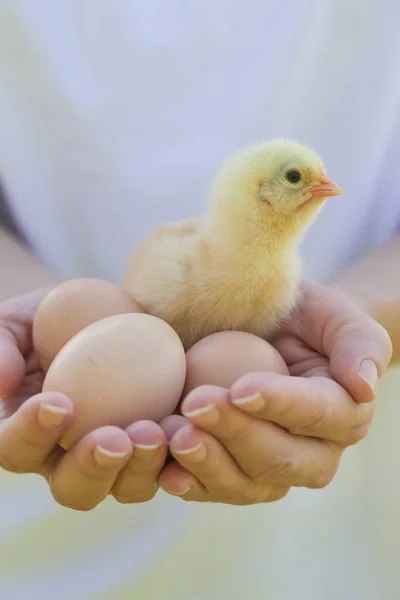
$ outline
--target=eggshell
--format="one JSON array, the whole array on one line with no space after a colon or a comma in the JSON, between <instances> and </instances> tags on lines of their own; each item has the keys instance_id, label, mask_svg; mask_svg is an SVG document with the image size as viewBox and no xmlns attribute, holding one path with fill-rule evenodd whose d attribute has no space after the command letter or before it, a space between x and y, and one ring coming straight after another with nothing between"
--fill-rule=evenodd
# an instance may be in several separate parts
<instances>
[{"instance_id":1,"label":"eggshell","mask_svg":"<svg viewBox=\"0 0 400 600\"><path fill-rule=\"evenodd\" d=\"M63 393L71 399L76 409L76 418L59 443L67 450L87 433L101 426L114 425L123 428L138 420L149 419L158 422L173 412L180 398L184 385L186 370L185 353L179 337L169 325L160 319L146 314L122 314L109 317L91 324L71 339L55 358L48 371L43 384L43 391L55 391Z\"/></svg>"},{"instance_id":2,"label":"eggshell","mask_svg":"<svg viewBox=\"0 0 400 600\"><path fill-rule=\"evenodd\" d=\"M125 313L144 313L144 309L126 292L115 285L103 280L86 278L68 280L55 288L43 299L36 312L33 328L33 343L42 369L46 372L54 358L65 344L77 333L92 323L109 316Z\"/></svg>"},{"instance_id":3,"label":"eggshell","mask_svg":"<svg viewBox=\"0 0 400 600\"><path fill-rule=\"evenodd\" d=\"M226 331L211 335L201 340L186 352L187 374L183 397L195 388L201 385L214 385L226 388L230 388L236 380L250 372L268 371L288 375L289 371L282 357L270 344L261 338L248 333L236 331Z\"/></svg>"}]
</instances>

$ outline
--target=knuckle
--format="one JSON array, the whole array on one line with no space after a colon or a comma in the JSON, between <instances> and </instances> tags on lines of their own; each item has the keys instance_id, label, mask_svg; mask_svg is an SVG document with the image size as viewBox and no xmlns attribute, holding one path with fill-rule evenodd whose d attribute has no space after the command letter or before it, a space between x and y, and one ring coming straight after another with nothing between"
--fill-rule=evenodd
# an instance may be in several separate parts
<instances>
[{"instance_id":1,"label":"knuckle","mask_svg":"<svg viewBox=\"0 0 400 600\"><path fill-rule=\"evenodd\" d=\"M236 446L245 443L247 444L250 438L249 426L247 425L238 428L234 428L225 432L221 427L221 432L218 432L218 437L222 443L228 443Z\"/></svg>"},{"instance_id":2,"label":"knuckle","mask_svg":"<svg viewBox=\"0 0 400 600\"><path fill-rule=\"evenodd\" d=\"M331 483L337 472L340 460L340 456L339 456L332 459L329 464L326 464L316 472L312 476L307 483L307 487L311 489L322 489L326 487Z\"/></svg>"},{"instance_id":3,"label":"knuckle","mask_svg":"<svg viewBox=\"0 0 400 600\"><path fill-rule=\"evenodd\" d=\"M356 444L366 438L371 428L372 422L370 421L359 426L351 429L346 432L346 436L345 441L347 446L351 446Z\"/></svg>"},{"instance_id":4,"label":"knuckle","mask_svg":"<svg viewBox=\"0 0 400 600\"><path fill-rule=\"evenodd\" d=\"M327 401L318 405L315 409L313 414L310 418L304 425L301 429L301 431L308 432L320 431L326 428L332 420L333 412L334 408L332 403L329 398ZM301 433L299 431L292 433Z\"/></svg>"},{"instance_id":5,"label":"knuckle","mask_svg":"<svg viewBox=\"0 0 400 600\"><path fill-rule=\"evenodd\" d=\"M330 484L334 477L335 473L328 470L323 470L316 474L315 474L309 482L307 487L311 489L322 489L326 487Z\"/></svg>"},{"instance_id":6,"label":"knuckle","mask_svg":"<svg viewBox=\"0 0 400 600\"><path fill-rule=\"evenodd\" d=\"M274 486L266 489L264 502L275 502L280 500L284 498L288 493L290 489L290 487L282 487Z\"/></svg>"},{"instance_id":7,"label":"knuckle","mask_svg":"<svg viewBox=\"0 0 400 600\"><path fill-rule=\"evenodd\" d=\"M51 491L53 498L57 504L65 508L81 512L87 512L94 509L97 505L97 503L89 503L85 504L82 500L76 501L70 499L63 495L65 494L59 490L53 488Z\"/></svg>"},{"instance_id":8,"label":"knuckle","mask_svg":"<svg viewBox=\"0 0 400 600\"><path fill-rule=\"evenodd\" d=\"M257 483L261 484L276 481L287 480L294 474L297 462L293 453L289 451L290 452L281 452L278 456L274 457L272 461L265 464L256 470L253 468L252 479Z\"/></svg>"},{"instance_id":9,"label":"knuckle","mask_svg":"<svg viewBox=\"0 0 400 600\"><path fill-rule=\"evenodd\" d=\"M337 441L345 446L351 446L356 444L366 437L370 430L373 420L375 412L375 402L362 404L357 406L356 412L353 416L353 418L347 420L347 426L343 426L341 430L335 436Z\"/></svg>"}]
</instances>

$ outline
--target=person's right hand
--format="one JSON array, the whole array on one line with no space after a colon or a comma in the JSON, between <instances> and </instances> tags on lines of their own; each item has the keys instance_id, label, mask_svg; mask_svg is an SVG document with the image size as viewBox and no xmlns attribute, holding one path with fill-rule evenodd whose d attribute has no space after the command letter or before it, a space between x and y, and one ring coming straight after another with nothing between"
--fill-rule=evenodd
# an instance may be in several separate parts
<instances>
[{"instance_id":1,"label":"person's right hand","mask_svg":"<svg viewBox=\"0 0 400 600\"><path fill-rule=\"evenodd\" d=\"M151 499L158 490L157 478L164 465L167 454L167 442L165 434L159 425L148 421L134 423L124 431L115 427L101 427L86 436L67 453L58 445L58 441L74 419L74 408L71 400L61 394L51 392L41 393L43 374L32 346L32 330L33 320L37 307L48 290L44 289L2 302L0 308L0 466L9 471L20 473L38 473L47 479L53 497L61 505L77 510L91 510L110 494L121 503L143 502Z\"/></svg>"}]
</instances>

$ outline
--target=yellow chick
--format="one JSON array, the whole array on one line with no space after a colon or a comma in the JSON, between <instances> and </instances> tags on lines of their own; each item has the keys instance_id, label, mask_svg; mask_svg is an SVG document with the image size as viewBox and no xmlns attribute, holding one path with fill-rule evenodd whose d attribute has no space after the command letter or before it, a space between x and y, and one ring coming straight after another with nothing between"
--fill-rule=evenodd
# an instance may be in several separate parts
<instances>
[{"instance_id":1,"label":"yellow chick","mask_svg":"<svg viewBox=\"0 0 400 600\"><path fill-rule=\"evenodd\" d=\"M150 233L137 248L129 264L124 281L124 287L150 314L160 317L172 326L179 335L186 350L199 340L212 333L228 330L245 331L265 338L271 335L296 304L298 286L302 273L302 263L299 253L300 241L327 197L341 194L341 189L327 177L323 163L311 149L291 141L279 140L247 148L232 155L221 167L211 189L208 211L203 218L161 226Z\"/></svg>"}]
</instances>

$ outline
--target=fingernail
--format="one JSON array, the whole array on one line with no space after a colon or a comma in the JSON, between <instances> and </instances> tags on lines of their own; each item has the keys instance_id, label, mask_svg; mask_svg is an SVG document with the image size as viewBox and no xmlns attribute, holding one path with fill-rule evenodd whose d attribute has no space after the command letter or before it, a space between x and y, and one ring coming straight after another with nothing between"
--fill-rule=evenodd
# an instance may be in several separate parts
<instances>
[{"instance_id":1,"label":"fingernail","mask_svg":"<svg viewBox=\"0 0 400 600\"><path fill-rule=\"evenodd\" d=\"M264 398L259 394L255 394L255 395L237 399L232 399L232 403L240 408L242 407L246 410L252 411L256 412L264 408L266 403Z\"/></svg>"},{"instance_id":2,"label":"fingernail","mask_svg":"<svg viewBox=\"0 0 400 600\"><path fill-rule=\"evenodd\" d=\"M359 369L359 374L370 386L375 392L378 382L379 376L377 367L375 363L370 359L364 359L361 363Z\"/></svg>"},{"instance_id":3,"label":"fingernail","mask_svg":"<svg viewBox=\"0 0 400 600\"><path fill-rule=\"evenodd\" d=\"M176 496L183 496L187 494L190 490L192 486L190 485L188 485L179 491L172 491L168 489L164 488L164 492L165 490L168 494Z\"/></svg>"},{"instance_id":4,"label":"fingernail","mask_svg":"<svg viewBox=\"0 0 400 600\"><path fill-rule=\"evenodd\" d=\"M37 418L39 423L42 428L48 429L55 428L61 425L69 413L67 409L57 406L51 405L45 403L41 403L38 411Z\"/></svg>"},{"instance_id":5,"label":"fingernail","mask_svg":"<svg viewBox=\"0 0 400 600\"><path fill-rule=\"evenodd\" d=\"M95 447L94 454L94 458L97 463L101 466L112 466L120 462L128 456L129 452L116 452L110 451L104 448L99 444Z\"/></svg>"},{"instance_id":6,"label":"fingernail","mask_svg":"<svg viewBox=\"0 0 400 600\"><path fill-rule=\"evenodd\" d=\"M148 452L154 451L158 450L161 446L161 443L153 444L145 444L137 443L133 442L134 447L135 451L137 449L141 451Z\"/></svg>"},{"instance_id":7,"label":"fingernail","mask_svg":"<svg viewBox=\"0 0 400 600\"><path fill-rule=\"evenodd\" d=\"M205 424L210 425L216 424L219 420L221 415L220 411L216 405L211 404L206 406L196 409L189 411L183 411L183 415L190 420L192 418L200 421Z\"/></svg>"},{"instance_id":8,"label":"fingernail","mask_svg":"<svg viewBox=\"0 0 400 600\"><path fill-rule=\"evenodd\" d=\"M197 445L191 448L181 450L173 449L174 454L179 456L183 456L187 460L194 462L199 462L203 460L206 456L207 450L203 442L199 442Z\"/></svg>"}]
</instances>

